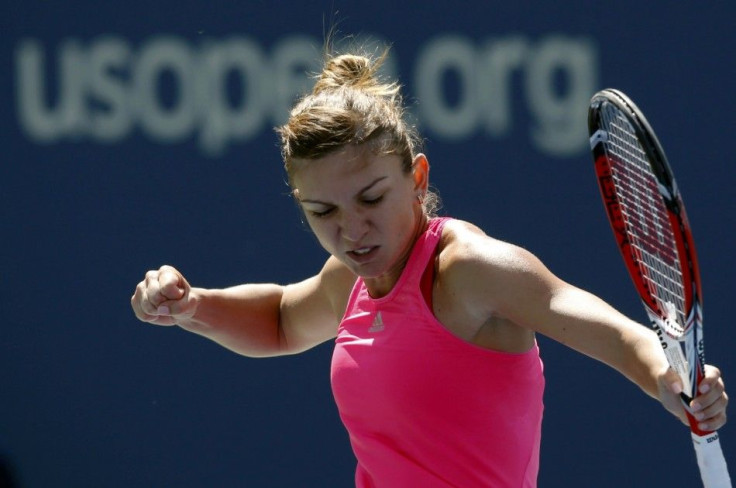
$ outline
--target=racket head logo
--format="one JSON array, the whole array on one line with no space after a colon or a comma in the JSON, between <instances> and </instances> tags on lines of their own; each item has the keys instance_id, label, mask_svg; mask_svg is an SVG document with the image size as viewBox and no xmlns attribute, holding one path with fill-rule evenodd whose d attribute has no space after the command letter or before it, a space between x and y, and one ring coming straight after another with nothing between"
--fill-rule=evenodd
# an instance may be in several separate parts
<instances>
[{"instance_id":1,"label":"racket head logo","mask_svg":"<svg viewBox=\"0 0 736 488\"><path fill-rule=\"evenodd\" d=\"M599 144L607 142L608 138L608 132L602 129L598 129L589 139L591 149L593 149Z\"/></svg>"}]
</instances>

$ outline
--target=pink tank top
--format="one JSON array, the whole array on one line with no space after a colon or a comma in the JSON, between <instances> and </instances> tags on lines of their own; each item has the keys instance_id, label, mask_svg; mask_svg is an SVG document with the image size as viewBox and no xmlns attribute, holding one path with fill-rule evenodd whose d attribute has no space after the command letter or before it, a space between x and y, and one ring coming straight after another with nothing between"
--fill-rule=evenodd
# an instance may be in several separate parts
<instances>
[{"instance_id":1,"label":"pink tank top","mask_svg":"<svg viewBox=\"0 0 736 488\"><path fill-rule=\"evenodd\" d=\"M544 385L543 368L536 344L529 352L514 354L491 351L471 344L450 333L435 317L420 289L420 282L428 264L432 264L444 224L448 219L431 219L428 229L415 244L403 273L392 291L380 299L371 299L362 279L357 280L350 297L345 315L339 327L332 360L331 379L333 392L341 418L348 432L358 463L355 478L357 488L414 487L418 488L535 487L538 472Z\"/></svg>"}]
</instances>

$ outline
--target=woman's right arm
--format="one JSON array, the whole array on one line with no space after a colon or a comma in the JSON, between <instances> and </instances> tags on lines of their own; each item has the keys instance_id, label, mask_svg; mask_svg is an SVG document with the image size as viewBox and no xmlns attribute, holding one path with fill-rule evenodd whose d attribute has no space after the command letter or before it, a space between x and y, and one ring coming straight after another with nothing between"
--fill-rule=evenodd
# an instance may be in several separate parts
<instances>
[{"instance_id":1,"label":"woman's right arm","mask_svg":"<svg viewBox=\"0 0 736 488\"><path fill-rule=\"evenodd\" d=\"M147 273L145 279L139 283L131 300L134 312L140 320L154 324L168 326L177 325L186 330L204 336L237 353L252 357L274 356L298 353L335 337L339 321L355 276L331 257L319 274L298 283L284 286L275 284L246 284L223 289L207 289L192 287L178 270L168 265Z\"/></svg>"}]
</instances>

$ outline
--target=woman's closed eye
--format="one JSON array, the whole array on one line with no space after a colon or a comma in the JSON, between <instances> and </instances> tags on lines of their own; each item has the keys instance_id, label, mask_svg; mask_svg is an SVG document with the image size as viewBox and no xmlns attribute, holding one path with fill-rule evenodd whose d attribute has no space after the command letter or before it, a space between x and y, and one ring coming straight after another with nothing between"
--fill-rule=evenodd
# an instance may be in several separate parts
<instances>
[{"instance_id":1,"label":"woman's closed eye","mask_svg":"<svg viewBox=\"0 0 736 488\"><path fill-rule=\"evenodd\" d=\"M383 199L383 194L379 196L374 198L363 198L362 201L365 204L370 206L379 204Z\"/></svg>"},{"instance_id":2,"label":"woman's closed eye","mask_svg":"<svg viewBox=\"0 0 736 488\"><path fill-rule=\"evenodd\" d=\"M334 211L335 207L326 207L328 208L320 209L306 209L306 212L312 216L319 218L326 217L332 213Z\"/></svg>"}]
</instances>

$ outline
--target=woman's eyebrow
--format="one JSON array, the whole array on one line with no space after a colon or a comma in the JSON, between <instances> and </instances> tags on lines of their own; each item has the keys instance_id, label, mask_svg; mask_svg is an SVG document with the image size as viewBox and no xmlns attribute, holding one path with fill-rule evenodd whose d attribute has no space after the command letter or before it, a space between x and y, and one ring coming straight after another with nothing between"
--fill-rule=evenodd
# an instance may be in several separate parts
<instances>
[{"instance_id":1,"label":"woman's eyebrow","mask_svg":"<svg viewBox=\"0 0 736 488\"><path fill-rule=\"evenodd\" d=\"M388 176L382 176L377 178L367 185L361 189L358 193L359 195L364 193L369 190L374 186L384 179L388 178ZM302 203L310 203L315 204L330 205L330 203L318 200L308 199L300 199L299 201Z\"/></svg>"}]
</instances>

